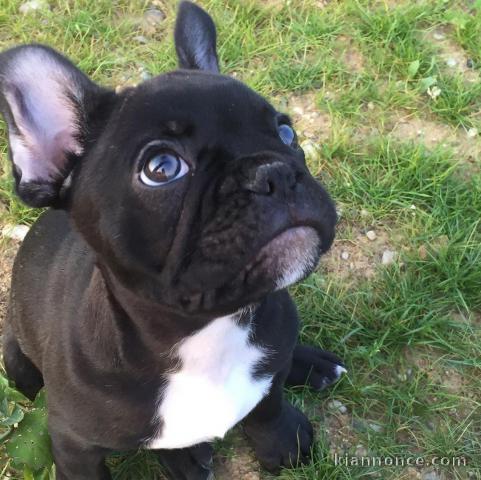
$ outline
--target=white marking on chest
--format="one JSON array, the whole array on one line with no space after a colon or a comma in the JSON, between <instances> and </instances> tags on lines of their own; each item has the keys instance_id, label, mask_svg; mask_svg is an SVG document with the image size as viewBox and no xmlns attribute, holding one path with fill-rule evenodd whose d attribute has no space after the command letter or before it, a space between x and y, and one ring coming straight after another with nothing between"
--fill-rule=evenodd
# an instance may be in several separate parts
<instances>
[{"instance_id":1,"label":"white marking on chest","mask_svg":"<svg viewBox=\"0 0 481 480\"><path fill-rule=\"evenodd\" d=\"M168 383L161 398L155 421L160 421L159 434L148 442L147 448L157 449L164 448L182 448L223 436L231 428L249 413L268 392L272 381L272 377L254 378L253 371L267 354L265 350L249 342L250 326L239 326L236 322L238 315L217 318L198 332L182 341L175 351L181 362L180 370L168 375Z\"/></svg>"}]
</instances>

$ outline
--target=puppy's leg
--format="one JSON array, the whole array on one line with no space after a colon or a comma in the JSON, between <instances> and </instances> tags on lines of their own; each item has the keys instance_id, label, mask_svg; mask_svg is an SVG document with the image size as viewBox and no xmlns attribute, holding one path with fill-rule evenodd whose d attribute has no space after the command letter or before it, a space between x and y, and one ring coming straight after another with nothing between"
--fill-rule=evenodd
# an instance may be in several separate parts
<instances>
[{"instance_id":1,"label":"puppy's leg","mask_svg":"<svg viewBox=\"0 0 481 480\"><path fill-rule=\"evenodd\" d=\"M166 450L158 450L156 451L159 456L159 460L166 469L171 480L209 480L214 478L212 469L213 457L213 449L210 443L203 443L189 448Z\"/></svg>"},{"instance_id":2,"label":"puppy's leg","mask_svg":"<svg viewBox=\"0 0 481 480\"><path fill-rule=\"evenodd\" d=\"M252 442L258 460L265 469L276 474L281 467L291 467L301 463L307 463L310 459L310 451L313 441L313 429L307 417L283 398L283 386L286 372L276 376L270 392L244 420L244 429L246 434Z\"/></svg>"},{"instance_id":3,"label":"puppy's leg","mask_svg":"<svg viewBox=\"0 0 481 480\"><path fill-rule=\"evenodd\" d=\"M109 471L105 464L105 458L109 452L108 450L84 444L78 440L59 432L52 428L49 428L52 444L52 449L56 470L56 480L111 480L111 476Z\"/></svg>"},{"instance_id":4,"label":"puppy's leg","mask_svg":"<svg viewBox=\"0 0 481 480\"><path fill-rule=\"evenodd\" d=\"M308 385L318 391L322 390L338 381L342 374L346 372L343 362L335 355L319 348L305 345L297 345L294 350L291 369L286 381L286 385L293 386Z\"/></svg>"},{"instance_id":5,"label":"puppy's leg","mask_svg":"<svg viewBox=\"0 0 481 480\"><path fill-rule=\"evenodd\" d=\"M8 325L6 325L3 337L3 356L5 368L8 377L15 382L16 388L32 401L38 392L44 385L42 374L40 372L30 360L21 350L18 342L13 333Z\"/></svg>"}]
</instances>

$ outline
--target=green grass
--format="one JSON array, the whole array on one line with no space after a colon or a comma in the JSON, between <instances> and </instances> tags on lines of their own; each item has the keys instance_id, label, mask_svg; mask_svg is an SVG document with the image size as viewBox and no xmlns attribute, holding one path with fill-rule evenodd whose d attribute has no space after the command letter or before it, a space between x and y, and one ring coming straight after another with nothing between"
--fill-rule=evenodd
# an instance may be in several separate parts
<instances>
[{"instance_id":1,"label":"green grass","mask_svg":"<svg viewBox=\"0 0 481 480\"><path fill-rule=\"evenodd\" d=\"M406 115L453 128L461 142L480 142L466 137L464 128L481 127L481 82L469 82L462 76L453 74L440 59L440 47L426 38L426 32L443 26L450 40L475 61L475 70L481 70L481 2L431 0L394 2L355 0L332 2L322 9L315 0L281 2L200 0L214 17L219 27L219 53L224 72L233 74L275 101L288 101L292 95L315 92L316 107L333 121L328 140L322 142L320 159L310 158L310 168L323 180L342 210L337 242L359 252L364 248L358 242L366 228L384 232L399 256L392 266L379 265L380 252L371 252L376 265L374 276L367 278L360 272L342 274L325 266L292 290L303 318L302 340L334 351L345 359L350 373L330 391L317 395L302 388L287 392L291 400L306 410L318 429L311 465L281 472L281 479L305 479L416 478L408 467L349 467L333 464L332 451L337 450L353 455L360 444L374 456L466 456L468 467L445 466L438 469L448 479L481 478L481 179L479 157L469 162L459 145L426 148L420 141L406 142L390 134L393 118ZM166 19L154 34L146 34L147 44L134 40L140 33L138 19L149 3L140 1L57 1L49 11L25 16L18 13L20 2L0 0L0 49L30 40L50 44L67 54L98 82L110 85L139 82L142 70L152 74L176 67L171 37L175 8L174 1L163 1ZM5 172L0 180L1 222L30 224L39 213L22 206L14 196L6 158L5 129L0 125L2 142L0 146ZM111 462L116 480L163 478L152 454L114 455ZM217 443L218 456L235 459L239 432ZM364 62L355 70L344 61L343 50L354 47ZM339 400L348 408L344 416L329 410L328 401ZM425 91L434 84L442 91L434 101ZM0 471L9 460L4 454L0 461ZM421 467L413 469L423 474L430 469ZM12 471L13 478L23 478L21 473Z\"/></svg>"}]
</instances>

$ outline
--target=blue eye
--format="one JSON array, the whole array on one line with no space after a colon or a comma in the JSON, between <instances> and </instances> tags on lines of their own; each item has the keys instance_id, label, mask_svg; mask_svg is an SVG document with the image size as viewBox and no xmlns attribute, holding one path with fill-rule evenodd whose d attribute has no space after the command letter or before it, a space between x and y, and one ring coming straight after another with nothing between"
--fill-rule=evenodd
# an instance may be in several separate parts
<instances>
[{"instance_id":1,"label":"blue eye","mask_svg":"<svg viewBox=\"0 0 481 480\"><path fill-rule=\"evenodd\" d=\"M287 124L283 124L279 125L278 130L279 136L283 143L287 145L292 145L295 139L295 134L293 129Z\"/></svg>"},{"instance_id":2,"label":"blue eye","mask_svg":"<svg viewBox=\"0 0 481 480\"><path fill-rule=\"evenodd\" d=\"M189 168L185 161L180 157L170 152L157 153L157 154L146 161L140 173L140 179L145 185L154 187L166 184L183 176L189 171Z\"/></svg>"}]
</instances>

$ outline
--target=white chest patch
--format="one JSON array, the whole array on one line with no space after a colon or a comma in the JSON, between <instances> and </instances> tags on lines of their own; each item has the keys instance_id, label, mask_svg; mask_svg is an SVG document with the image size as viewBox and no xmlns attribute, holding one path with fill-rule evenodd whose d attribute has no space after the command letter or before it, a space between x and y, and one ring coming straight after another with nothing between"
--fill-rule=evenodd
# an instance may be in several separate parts
<instances>
[{"instance_id":1,"label":"white chest patch","mask_svg":"<svg viewBox=\"0 0 481 480\"><path fill-rule=\"evenodd\" d=\"M175 353L181 361L181 368L168 376L168 382L161 397L155 421L160 421L159 434L147 442L147 448L155 449L182 448L223 436L231 428L250 412L268 392L272 381L272 377L252 378L254 369L268 353L264 350L251 344L249 340L250 330L249 326L239 326L236 322L237 315L215 319L198 332L182 341L176 348Z\"/></svg>"}]
</instances>

